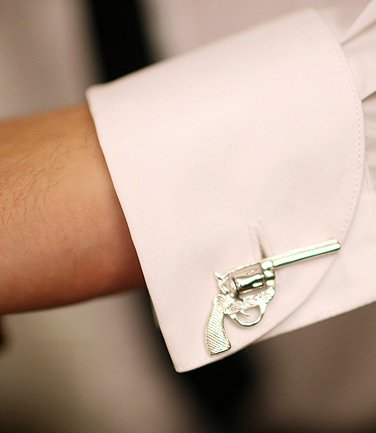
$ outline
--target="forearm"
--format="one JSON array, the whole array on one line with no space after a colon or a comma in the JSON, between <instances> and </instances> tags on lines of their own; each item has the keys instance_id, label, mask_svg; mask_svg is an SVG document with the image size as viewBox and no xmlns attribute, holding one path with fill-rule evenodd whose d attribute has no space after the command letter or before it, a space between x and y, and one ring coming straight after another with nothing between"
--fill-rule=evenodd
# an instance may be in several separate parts
<instances>
[{"instance_id":1,"label":"forearm","mask_svg":"<svg viewBox=\"0 0 376 433\"><path fill-rule=\"evenodd\" d=\"M11 120L0 124L0 313L4 313L64 304L124 289L128 289L143 284L143 278L123 213L118 202L95 132L86 104L76 107L24 119Z\"/></svg>"}]
</instances>

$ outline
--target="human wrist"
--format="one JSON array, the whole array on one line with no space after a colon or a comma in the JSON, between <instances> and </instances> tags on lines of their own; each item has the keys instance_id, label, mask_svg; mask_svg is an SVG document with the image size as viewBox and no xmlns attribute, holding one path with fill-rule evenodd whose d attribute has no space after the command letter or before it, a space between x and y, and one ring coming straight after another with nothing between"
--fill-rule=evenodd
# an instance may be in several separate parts
<instances>
[{"instance_id":1,"label":"human wrist","mask_svg":"<svg viewBox=\"0 0 376 433\"><path fill-rule=\"evenodd\" d=\"M0 234L2 270L2 283L0 289L0 313L65 304L124 289L128 289L143 283L142 275L123 213L120 208L96 136L92 121L86 105L82 105L25 119L14 120L1 124L0 161L0 191L2 198L0 217L3 227Z\"/></svg>"}]
</instances>

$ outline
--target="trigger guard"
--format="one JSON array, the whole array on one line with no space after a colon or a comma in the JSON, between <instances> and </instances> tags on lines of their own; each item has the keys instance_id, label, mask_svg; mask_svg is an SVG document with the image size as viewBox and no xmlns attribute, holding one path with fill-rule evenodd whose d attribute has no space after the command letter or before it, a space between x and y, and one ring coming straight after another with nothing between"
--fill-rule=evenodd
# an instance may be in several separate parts
<instances>
[{"instance_id":1,"label":"trigger guard","mask_svg":"<svg viewBox=\"0 0 376 433\"><path fill-rule=\"evenodd\" d=\"M266 308L266 304L258 304L251 308L258 308L259 310L259 316L255 320L251 322L246 322L237 317L239 313L236 313L230 314L230 318L232 319L241 326L246 327L251 327L259 323L262 319L265 313Z\"/></svg>"}]
</instances>

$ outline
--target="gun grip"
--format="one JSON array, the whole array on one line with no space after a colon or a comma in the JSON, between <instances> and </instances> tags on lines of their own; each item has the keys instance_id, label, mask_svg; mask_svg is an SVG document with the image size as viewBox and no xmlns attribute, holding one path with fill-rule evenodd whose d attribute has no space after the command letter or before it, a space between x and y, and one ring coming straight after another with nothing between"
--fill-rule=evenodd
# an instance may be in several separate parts
<instances>
[{"instance_id":1,"label":"gun grip","mask_svg":"<svg viewBox=\"0 0 376 433\"><path fill-rule=\"evenodd\" d=\"M209 353L212 355L220 353L230 349L231 345L224 328L224 320L226 304L226 300L224 296L220 294L215 297L213 303L213 307L209 319L206 331L206 342Z\"/></svg>"}]
</instances>

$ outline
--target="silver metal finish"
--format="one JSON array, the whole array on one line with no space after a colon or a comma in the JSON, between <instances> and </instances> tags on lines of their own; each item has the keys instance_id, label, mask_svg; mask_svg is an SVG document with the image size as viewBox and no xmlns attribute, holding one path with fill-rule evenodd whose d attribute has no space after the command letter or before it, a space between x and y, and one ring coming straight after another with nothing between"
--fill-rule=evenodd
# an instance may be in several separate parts
<instances>
[{"instance_id":1,"label":"silver metal finish","mask_svg":"<svg viewBox=\"0 0 376 433\"><path fill-rule=\"evenodd\" d=\"M259 261L241 266L231 270L223 275L214 273L219 293L214 297L213 304L205 334L207 349L212 356L230 349L231 345L224 328L224 319L226 315L243 327L250 327L260 323L265 313L267 305L273 298L275 294L275 274L274 269L279 267L339 250L341 246L337 240L333 239L314 245L294 250L268 258L263 258ZM252 318L250 312L253 308L257 314Z\"/></svg>"}]
</instances>

